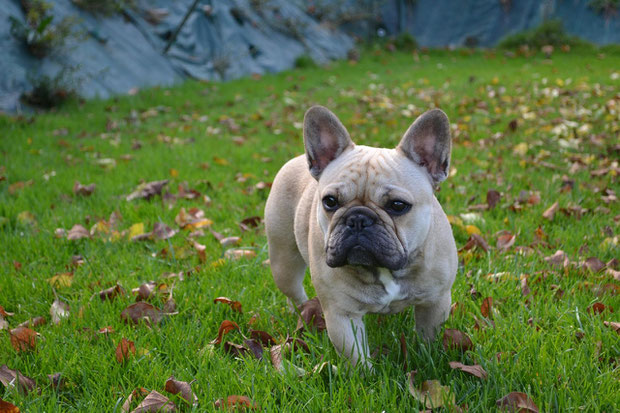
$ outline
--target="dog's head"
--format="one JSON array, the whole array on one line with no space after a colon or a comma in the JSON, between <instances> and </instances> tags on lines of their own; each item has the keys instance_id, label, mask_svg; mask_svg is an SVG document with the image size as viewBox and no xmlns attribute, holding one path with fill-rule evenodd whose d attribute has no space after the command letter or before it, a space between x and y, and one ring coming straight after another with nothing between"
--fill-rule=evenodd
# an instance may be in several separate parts
<instances>
[{"instance_id":1,"label":"dog's head","mask_svg":"<svg viewBox=\"0 0 620 413\"><path fill-rule=\"evenodd\" d=\"M396 148L390 149L355 146L346 129L335 115L324 107L315 106L307 110L304 121L304 141L310 172L318 182L319 200L317 208L318 223L325 237L326 261L330 267L339 267L347 265L359 265L400 270L410 265L410 258L423 243L428 234L432 218L433 189L448 176L451 147L448 117L441 110L435 109L422 114L409 128Z\"/></svg>"}]
</instances>

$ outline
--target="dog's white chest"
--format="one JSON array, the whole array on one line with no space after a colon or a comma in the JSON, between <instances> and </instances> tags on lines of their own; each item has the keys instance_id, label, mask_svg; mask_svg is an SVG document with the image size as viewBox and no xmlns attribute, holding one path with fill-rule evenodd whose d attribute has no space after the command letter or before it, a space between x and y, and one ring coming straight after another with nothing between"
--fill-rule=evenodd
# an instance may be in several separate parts
<instances>
[{"instance_id":1,"label":"dog's white chest","mask_svg":"<svg viewBox=\"0 0 620 413\"><path fill-rule=\"evenodd\" d=\"M383 305L388 306L393 302L403 300L406 296L402 291L398 283L395 281L393 276L389 270L382 267L379 271L379 281L383 286L386 294L382 296L381 299Z\"/></svg>"}]
</instances>

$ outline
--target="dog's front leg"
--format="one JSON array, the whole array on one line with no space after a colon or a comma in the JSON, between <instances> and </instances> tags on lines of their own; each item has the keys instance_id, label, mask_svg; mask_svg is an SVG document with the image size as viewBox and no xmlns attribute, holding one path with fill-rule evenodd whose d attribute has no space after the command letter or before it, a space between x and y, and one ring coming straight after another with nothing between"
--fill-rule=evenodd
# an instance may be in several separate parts
<instances>
[{"instance_id":1,"label":"dog's front leg","mask_svg":"<svg viewBox=\"0 0 620 413\"><path fill-rule=\"evenodd\" d=\"M326 309L324 314L329 338L338 352L349 359L354 366L360 363L369 369L372 368L369 355L369 350L364 323L363 323L361 314L352 316L338 311Z\"/></svg>"},{"instance_id":2,"label":"dog's front leg","mask_svg":"<svg viewBox=\"0 0 620 413\"><path fill-rule=\"evenodd\" d=\"M434 340L439 330L442 323L448 318L451 304L451 294L449 289L447 292L443 293L437 301L415 306L415 325L417 333L423 337L426 341L430 341Z\"/></svg>"}]
</instances>

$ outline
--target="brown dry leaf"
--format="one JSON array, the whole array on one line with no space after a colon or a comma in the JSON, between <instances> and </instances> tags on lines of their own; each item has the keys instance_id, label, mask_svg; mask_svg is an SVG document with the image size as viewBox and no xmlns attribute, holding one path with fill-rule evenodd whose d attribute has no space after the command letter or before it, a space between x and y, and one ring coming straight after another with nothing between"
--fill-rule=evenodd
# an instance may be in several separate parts
<instances>
[{"instance_id":1,"label":"brown dry leaf","mask_svg":"<svg viewBox=\"0 0 620 413\"><path fill-rule=\"evenodd\" d=\"M613 314L613 310L611 307L599 302L595 302L591 306L587 308L587 311L592 314L600 314L606 311L608 311Z\"/></svg>"},{"instance_id":2,"label":"brown dry leaf","mask_svg":"<svg viewBox=\"0 0 620 413\"><path fill-rule=\"evenodd\" d=\"M24 327L33 328L46 324L47 320L44 317L40 316L35 317L35 318L27 320L17 326L20 327Z\"/></svg>"},{"instance_id":3,"label":"brown dry leaf","mask_svg":"<svg viewBox=\"0 0 620 413\"><path fill-rule=\"evenodd\" d=\"M28 394L28 392L35 390L37 386L35 380L21 373L20 371L11 369L6 365L2 365L0 368L0 381L6 388L14 387L17 382L19 391L24 394Z\"/></svg>"},{"instance_id":4,"label":"brown dry leaf","mask_svg":"<svg viewBox=\"0 0 620 413\"><path fill-rule=\"evenodd\" d=\"M248 231L252 228L256 228L261 223L262 219L261 217L257 216L253 216L244 219L239 223L239 227L243 232Z\"/></svg>"},{"instance_id":5,"label":"brown dry leaf","mask_svg":"<svg viewBox=\"0 0 620 413\"><path fill-rule=\"evenodd\" d=\"M36 349L36 339L40 334L26 327L18 327L9 331L11 343L14 348L17 352L31 351Z\"/></svg>"},{"instance_id":6,"label":"brown dry leaf","mask_svg":"<svg viewBox=\"0 0 620 413\"><path fill-rule=\"evenodd\" d=\"M471 234L467 242L459 251L467 251L473 249L474 247L482 249L485 253L489 251L489 246L487 242L481 235L475 234Z\"/></svg>"},{"instance_id":7,"label":"brown dry leaf","mask_svg":"<svg viewBox=\"0 0 620 413\"><path fill-rule=\"evenodd\" d=\"M500 193L496 190L492 189L487 192L486 200L487 202L488 209L491 210L498 204L501 197Z\"/></svg>"},{"instance_id":8,"label":"brown dry leaf","mask_svg":"<svg viewBox=\"0 0 620 413\"><path fill-rule=\"evenodd\" d=\"M249 352L249 349L242 345L227 341L228 342L224 342L223 347L225 352L235 357L242 358L245 354Z\"/></svg>"},{"instance_id":9,"label":"brown dry leaf","mask_svg":"<svg viewBox=\"0 0 620 413\"><path fill-rule=\"evenodd\" d=\"M496 405L502 410L511 412L528 413L526 412L538 413L538 407L534 403L525 393L517 392L512 392L504 397L496 401Z\"/></svg>"},{"instance_id":10,"label":"brown dry leaf","mask_svg":"<svg viewBox=\"0 0 620 413\"><path fill-rule=\"evenodd\" d=\"M244 345L250 350L257 360L258 359L262 359L263 351L263 349L261 343L254 339L245 339L244 341Z\"/></svg>"},{"instance_id":11,"label":"brown dry leaf","mask_svg":"<svg viewBox=\"0 0 620 413\"><path fill-rule=\"evenodd\" d=\"M183 381L175 380L174 376L170 376L167 380L165 384L165 391L166 391L172 394L180 394L180 397L186 401L190 405L196 406L198 401L197 396L193 392L191 388L191 383Z\"/></svg>"},{"instance_id":12,"label":"brown dry leaf","mask_svg":"<svg viewBox=\"0 0 620 413\"><path fill-rule=\"evenodd\" d=\"M131 413L154 412L175 412L177 409L175 404L166 397L153 389L145 398Z\"/></svg>"},{"instance_id":13,"label":"brown dry leaf","mask_svg":"<svg viewBox=\"0 0 620 413\"><path fill-rule=\"evenodd\" d=\"M47 376L49 381L51 385L55 390L59 390L64 388L66 385L66 380L62 373L55 373L53 374L48 374Z\"/></svg>"},{"instance_id":14,"label":"brown dry leaf","mask_svg":"<svg viewBox=\"0 0 620 413\"><path fill-rule=\"evenodd\" d=\"M479 365L466 365L455 361L451 361L453 362L449 362L449 366L453 369L458 369L462 371L470 374L482 379L486 379L488 377L488 373Z\"/></svg>"},{"instance_id":15,"label":"brown dry leaf","mask_svg":"<svg viewBox=\"0 0 620 413\"><path fill-rule=\"evenodd\" d=\"M228 333L229 331L234 330L239 330L239 326L234 322L229 320L224 320L220 325L219 329L218 330L218 334L216 338L209 343L212 344L219 344L223 341L222 340L223 335Z\"/></svg>"},{"instance_id":16,"label":"brown dry leaf","mask_svg":"<svg viewBox=\"0 0 620 413\"><path fill-rule=\"evenodd\" d=\"M620 322L606 321L604 321L604 325L611 328L615 330L615 332L619 334L620 336Z\"/></svg>"},{"instance_id":17,"label":"brown dry leaf","mask_svg":"<svg viewBox=\"0 0 620 413\"><path fill-rule=\"evenodd\" d=\"M604 268L605 270L606 265L603 261L596 257L588 257L583 264L583 268L592 272L595 273L601 272Z\"/></svg>"},{"instance_id":18,"label":"brown dry leaf","mask_svg":"<svg viewBox=\"0 0 620 413\"><path fill-rule=\"evenodd\" d=\"M130 408L133 402L134 398L142 396L146 396L149 392L147 389L140 387L135 389L134 389L131 394L127 397L126 401L122 404L121 411L124 413L128 413L130 412Z\"/></svg>"},{"instance_id":19,"label":"brown dry leaf","mask_svg":"<svg viewBox=\"0 0 620 413\"><path fill-rule=\"evenodd\" d=\"M251 330L250 335L251 338L260 342L263 346L268 347L276 344L276 340L268 333L264 331L258 330Z\"/></svg>"},{"instance_id":20,"label":"brown dry leaf","mask_svg":"<svg viewBox=\"0 0 620 413\"><path fill-rule=\"evenodd\" d=\"M453 407L455 404L455 395L448 386L444 386L437 380L430 380L424 381L419 389L414 384L415 371L408 374L408 382L410 394L417 400L423 404L428 409L435 409L446 406L447 407Z\"/></svg>"},{"instance_id":21,"label":"brown dry leaf","mask_svg":"<svg viewBox=\"0 0 620 413\"><path fill-rule=\"evenodd\" d=\"M516 238L516 236L510 232L509 231L505 231L505 232L498 236L496 246L499 250L507 250L514 245Z\"/></svg>"},{"instance_id":22,"label":"brown dry leaf","mask_svg":"<svg viewBox=\"0 0 620 413\"><path fill-rule=\"evenodd\" d=\"M542 217L550 221L553 221L554 216L557 211L558 211L559 207L559 203L557 201L551 205L548 209L543 212Z\"/></svg>"},{"instance_id":23,"label":"brown dry leaf","mask_svg":"<svg viewBox=\"0 0 620 413\"><path fill-rule=\"evenodd\" d=\"M75 224L68 232L67 235L67 239L70 240L76 240L84 238L90 238L90 232L83 226L79 224Z\"/></svg>"},{"instance_id":24,"label":"brown dry leaf","mask_svg":"<svg viewBox=\"0 0 620 413\"><path fill-rule=\"evenodd\" d=\"M235 246L240 244L241 240L241 238L237 236L230 236L232 237L228 237L219 239L220 244L224 247Z\"/></svg>"},{"instance_id":25,"label":"brown dry leaf","mask_svg":"<svg viewBox=\"0 0 620 413\"><path fill-rule=\"evenodd\" d=\"M226 398L226 400L222 399L218 399L214 404L216 409L221 409L228 410L226 409L243 410L260 410L259 406L249 398L247 396L231 395Z\"/></svg>"},{"instance_id":26,"label":"brown dry leaf","mask_svg":"<svg viewBox=\"0 0 620 413\"><path fill-rule=\"evenodd\" d=\"M121 314L121 319L127 323L132 322L138 325L140 321L144 321L149 327L153 324L158 324L162 318L162 314L160 310L149 303L143 302L137 302L127 307Z\"/></svg>"},{"instance_id":27,"label":"brown dry leaf","mask_svg":"<svg viewBox=\"0 0 620 413\"><path fill-rule=\"evenodd\" d=\"M565 268L569 265L569 261L568 257L565 252L561 250L557 250L552 256L545 257L544 260L551 264L552 266Z\"/></svg>"},{"instance_id":28,"label":"brown dry leaf","mask_svg":"<svg viewBox=\"0 0 620 413\"><path fill-rule=\"evenodd\" d=\"M306 301L300 306L300 315L297 322L296 331L303 331L306 326L307 326L318 331L322 331L326 329L326 326L322 308L318 297L315 297Z\"/></svg>"},{"instance_id":29,"label":"brown dry leaf","mask_svg":"<svg viewBox=\"0 0 620 413\"><path fill-rule=\"evenodd\" d=\"M224 257L225 258L231 260L237 260L245 258L252 258L256 257L256 253L254 250L240 249L230 249L225 252Z\"/></svg>"},{"instance_id":30,"label":"brown dry leaf","mask_svg":"<svg viewBox=\"0 0 620 413\"><path fill-rule=\"evenodd\" d=\"M123 337L116 347L115 354L117 362L122 364L124 362L128 360L131 356L136 354L136 350L134 342L130 341Z\"/></svg>"},{"instance_id":31,"label":"brown dry leaf","mask_svg":"<svg viewBox=\"0 0 620 413\"><path fill-rule=\"evenodd\" d=\"M125 295L126 293L124 289L117 283L117 284L111 287L98 292L93 295L99 295L100 299L103 301L108 300L112 301L117 295L121 294Z\"/></svg>"},{"instance_id":32,"label":"brown dry leaf","mask_svg":"<svg viewBox=\"0 0 620 413\"><path fill-rule=\"evenodd\" d=\"M79 181L75 181L73 188L73 193L76 195L86 196L90 196L94 191L96 187L97 186L93 183L88 185L81 185Z\"/></svg>"},{"instance_id":33,"label":"brown dry leaf","mask_svg":"<svg viewBox=\"0 0 620 413\"><path fill-rule=\"evenodd\" d=\"M57 325L60 323L61 319L69 317L70 313L70 308L68 304L58 299L55 299L50 309L50 313L51 317L53 323Z\"/></svg>"},{"instance_id":34,"label":"brown dry leaf","mask_svg":"<svg viewBox=\"0 0 620 413\"><path fill-rule=\"evenodd\" d=\"M290 349L294 349L296 351L300 350L309 353L310 351L308 346L302 339L296 338L288 337L285 342L279 345L272 346L270 349L270 355L272 363L274 367L277 371L283 371L283 358L284 352Z\"/></svg>"},{"instance_id":35,"label":"brown dry leaf","mask_svg":"<svg viewBox=\"0 0 620 413\"><path fill-rule=\"evenodd\" d=\"M443 337L443 346L445 350L447 350L455 348L463 352L473 349L473 344L471 340L467 334L456 329L445 329Z\"/></svg>"},{"instance_id":36,"label":"brown dry leaf","mask_svg":"<svg viewBox=\"0 0 620 413\"><path fill-rule=\"evenodd\" d=\"M163 188L168 182L168 180L162 180L160 181L156 181L145 183L140 184L132 193L126 196L126 200L129 201L136 199L149 199L156 195L160 195Z\"/></svg>"},{"instance_id":37,"label":"brown dry leaf","mask_svg":"<svg viewBox=\"0 0 620 413\"><path fill-rule=\"evenodd\" d=\"M481 313L483 317L488 318L491 314L491 312L493 304L493 299L492 297L488 297L483 300L483 301L481 305Z\"/></svg>"},{"instance_id":38,"label":"brown dry leaf","mask_svg":"<svg viewBox=\"0 0 620 413\"><path fill-rule=\"evenodd\" d=\"M214 299L214 303L220 302L228 305L235 311L242 313L242 304L238 301L234 301L226 297L216 297L218 298Z\"/></svg>"},{"instance_id":39,"label":"brown dry leaf","mask_svg":"<svg viewBox=\"0 0 620 413\"><path fill-rule=\"evenodd\" d=\"M165 240L170 238L174 236L177 232L177 231L164 224L160 222L156 222L151 233L153 238L161 240Z\"/></svg>"},{"instance_id":40,"label":"brown dry leaf","mask_svg":"<svg viewBox=\"0 0 620 413\"><path fill-rule=\"evenodd\" d=\"M0 398L0 413L19 413L20 409L16 406L10 403L5 401Z\"/></svg>"},{"instance_id":41,"label":"brown dry leaf","mask_svg":"<svg viewBox=\"0 0 620 413\"><path fill-rule=\"evenodd\" d=\"M15 314L11 312L7 312L4 308L4 307L0 305L0 316L5 317L13 316Z\"/></svg>"},{"instance_id":42,"label":"brown dry leaf","mask_svg":"<svg viewBox=\"0 0 620 413\"><path fill-rule=\"evenodd\" d=\"M7 321L5 320L3 316L0 315L0 330L7 330L9 329L9 325Z\"/></svg>"},{"instance_id":43,"label":"brown dry leaf","mask_svg":"<svg viewBox=\"0 0 620 413\"><path fill-rule=\"evenodd\" d=\"M183 229L187 229L191 231L201 228L209 226L214 222L206 218L204 213L201 209L197 208L192 208L187 211L182 207L179 212L175 218L175 222L179 227Z\"/></svg>"},{"instance_id":44,"label":"brown dry leaf","mask_svg":"<svg viewBox=\"0 0 620 413\"><path fill-rule=\"evenodd\" d=\"M154 281L150 281L143 284L138 287L139 288L132 289L132 293L137 294L136 301L145 301L152 297L157 289L157 285Z\"/></svg>"}]
</instances>

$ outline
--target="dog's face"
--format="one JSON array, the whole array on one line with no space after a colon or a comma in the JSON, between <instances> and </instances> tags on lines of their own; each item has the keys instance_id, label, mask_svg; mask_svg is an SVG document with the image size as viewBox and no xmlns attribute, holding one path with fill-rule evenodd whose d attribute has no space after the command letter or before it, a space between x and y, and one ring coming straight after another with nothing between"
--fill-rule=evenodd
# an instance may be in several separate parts
<instances>
[{"instance_id":1,"label":"dog's face","mask_svg":"<svg viewBox=\"0 0 620 413\"><path fill-rule=\"evenodd\" d=\"M395 149L374 148L354 145L347 132L335 116L325 108L311 108L306 115L304 130L307 156L311 172L318 181L319 201L317 208L318 223L324 236L326 252L326 263L331 267L341 267L347 265L359 265L371 267L383 267L394 271L409 267L411 260L428 235L431 219L431 203L433 199L433 187L447 176L450 152L449 128L445 114L437 110L425 113L413 124Z\"/></svg>"}]
</instances>

